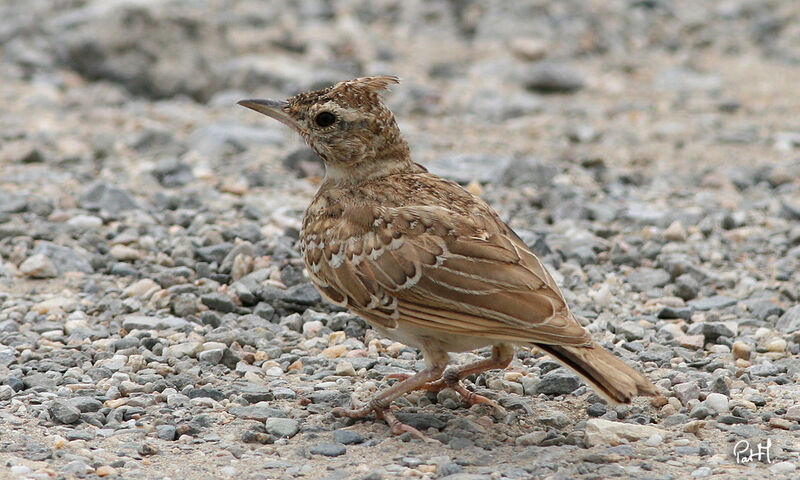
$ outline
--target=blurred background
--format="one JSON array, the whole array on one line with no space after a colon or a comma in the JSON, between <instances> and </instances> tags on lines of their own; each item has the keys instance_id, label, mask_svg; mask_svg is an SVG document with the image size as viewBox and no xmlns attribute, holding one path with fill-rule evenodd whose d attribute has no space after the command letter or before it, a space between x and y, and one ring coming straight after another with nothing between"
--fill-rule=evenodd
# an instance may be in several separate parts
<instances>
[{"instance_id":1,"label":"blurred background","mask_svg":"<svg viewBox=\"0 0 800 480\"><path fill-rule=\"evenodd\" d=\"M251 177L248 150L257 149L260 164L285 154L285 131L233 105L242 97L282 97L357 76L382 73L403 77L390 101L422 162L440 160L444 171L459 163L457 176L485 181L491 170L502 169L510 155L521 154L574 163L600 161L614 165L651 164L653 169L694 176L721 165L743 164L749 166L787 155L800 143L796 91L800 53L800 7L794 2L760 1L430 1L110 0L4 0L0 36L4 106L2 113L3 167L12 169L27 155L55 168L66 163L73 178L95 178L106 168L140 172L166 169L170 161L233 181Z\"/></svg>"}]
</instances>

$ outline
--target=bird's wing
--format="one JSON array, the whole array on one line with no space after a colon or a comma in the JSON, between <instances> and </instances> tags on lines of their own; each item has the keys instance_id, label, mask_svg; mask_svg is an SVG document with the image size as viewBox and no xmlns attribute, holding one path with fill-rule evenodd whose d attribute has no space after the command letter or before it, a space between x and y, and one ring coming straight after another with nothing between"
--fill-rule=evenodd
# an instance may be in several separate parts
<instances>
[{"instance_id":1,"label":"bird's wing","mask_svg":"<svg viewBox=\"0 0 800 480\"><path fill-rule=\"evenodd\" d=\"M309 272L324 294L338 304L349 307L385 327L393 328L398 320L445 333L474 335L513 341L562 345L586 345L592 339L571 314L555 282L535 255L503 224L491 232L480 226L466 230L472 234L458 234L460 222L453 222L453 213L442 207L400 207L382 209L384 222L376 228L358 237L349 239L337 247L328 245L309 252Z\"/></svg>"}]
</instances>

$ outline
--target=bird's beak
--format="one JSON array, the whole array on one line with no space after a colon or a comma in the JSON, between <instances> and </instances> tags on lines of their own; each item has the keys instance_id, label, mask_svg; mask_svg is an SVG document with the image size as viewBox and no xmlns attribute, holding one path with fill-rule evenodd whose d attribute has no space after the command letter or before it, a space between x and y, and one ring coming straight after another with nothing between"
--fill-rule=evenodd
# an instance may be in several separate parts
<instances>
[{"instance_id":1,"label":"bird's beak","mask_svg":"<svg viewBox=\"0 0 800 480\"><path fill-rule=\"evenodd\" d=\"M277 120L294 129L297 129L297 124L291 116L286 113L285 108L289 104L285 101L255 99L250 99L248 100L243 100L238 102L238 104L245 107L261 113Z\"/></svg>"}]
</instances>

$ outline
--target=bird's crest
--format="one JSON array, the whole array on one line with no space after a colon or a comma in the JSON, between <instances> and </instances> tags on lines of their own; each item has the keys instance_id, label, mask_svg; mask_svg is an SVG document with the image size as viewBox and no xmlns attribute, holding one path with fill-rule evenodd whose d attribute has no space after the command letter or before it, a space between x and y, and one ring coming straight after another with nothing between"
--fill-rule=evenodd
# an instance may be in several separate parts
<instances>
[{"instance_id":1,"label":"bird's crest","mask_svg":"<svg viewBox=\"0 0 800 480\"><path fill-rule=\"evenodd\" d=\"M319 90L300 93L287 100L293 108L303 108L318 102L329 100L343 100L342 104L352 103L356 104L373 103L378 100L379 94L394 84L398 84L401 80L395 76L381 75L377 76L363 77L341 82Z\"/></svg>"},{"instance_id":2,"label":"bird's crest","mask_svg":"<svg viewBox=\"0 0 800 480\"><path fill-rule=\"evenodd\" d=\"M395 76L382 75L378 76L374 76L357 78L352 80L341 82L333 86L331 90L331 93L353 89L362 89L377 93L389 89L391 85L400 83L400 79Z\"/></svg>"}]
</instances>

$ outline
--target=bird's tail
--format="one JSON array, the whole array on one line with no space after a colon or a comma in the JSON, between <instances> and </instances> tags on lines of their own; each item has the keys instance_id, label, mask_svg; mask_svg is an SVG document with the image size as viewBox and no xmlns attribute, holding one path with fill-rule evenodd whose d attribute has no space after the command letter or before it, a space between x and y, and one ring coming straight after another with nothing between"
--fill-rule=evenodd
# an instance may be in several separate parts
<instances>
[{"instance_id":1,"label":"bird's tail","mask_svg":"<svg viewBox=\"0 0 800 480\"><path fill-rule=\"evenodd\" d=\"M578 346L564 346L540 344L535 344L538 348L551 355L557 360L574 371L611 403L630 403L633 397L637 395L655 396L660 395L655 386L644 376L598 344L594 343L588 347Z\"/></svg>"}]
</instances>

